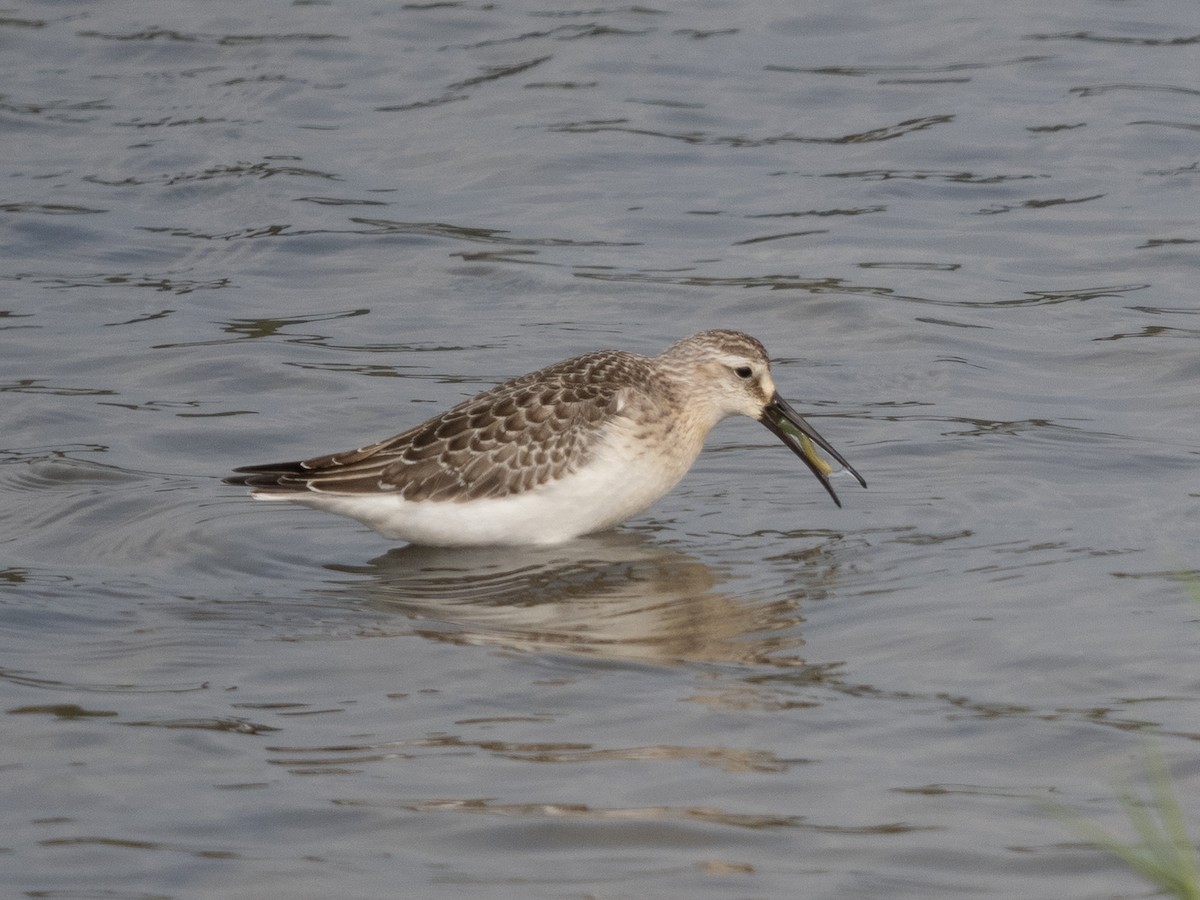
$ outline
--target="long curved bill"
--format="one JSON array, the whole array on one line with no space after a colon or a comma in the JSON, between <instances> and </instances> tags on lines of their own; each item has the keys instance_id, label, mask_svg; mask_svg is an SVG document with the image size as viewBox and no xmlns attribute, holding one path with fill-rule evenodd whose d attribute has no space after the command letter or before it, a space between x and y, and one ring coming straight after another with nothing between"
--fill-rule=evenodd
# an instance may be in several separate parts
<instances>
[{"instance_id":1,"label":"long curved bill","mask_svg":"<svg viewBox=\"0 0 1200 900\"><path fill-rule=\"evenodd\" d=\"M760 421L800 458L814 474L837 505L841 508L841 503L830 482L829 476L835 469L819 455L814 444L819 447L855 478L862 487L866 488L866 480L794 409L776 393L764 408Z\"/></svg>"}]
</instances>

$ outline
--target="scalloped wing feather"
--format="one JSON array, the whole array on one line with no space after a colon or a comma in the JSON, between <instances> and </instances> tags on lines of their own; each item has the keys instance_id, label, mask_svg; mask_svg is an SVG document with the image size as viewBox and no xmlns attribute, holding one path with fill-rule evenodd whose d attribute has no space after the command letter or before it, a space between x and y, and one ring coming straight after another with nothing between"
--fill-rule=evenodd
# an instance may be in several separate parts
<instances>
[{"instance_id":1,"label":"scalloped wing feather","mask_svg":"<svg viewBox=\"0 0 1200 900\"><path fill-rule=\"evenodd\" d=\"M547 367L492 388L430 420L396 436L359 449L293 462L241 468L237 482L271 494L308 491L349 494L390 492L412 501L461 501L512 496L561 478L587 464L607 422L619 413L625 404L617 385L647 385L651 376L645 359L623 351L601 351Z\"/></svg>"}]
</instances>

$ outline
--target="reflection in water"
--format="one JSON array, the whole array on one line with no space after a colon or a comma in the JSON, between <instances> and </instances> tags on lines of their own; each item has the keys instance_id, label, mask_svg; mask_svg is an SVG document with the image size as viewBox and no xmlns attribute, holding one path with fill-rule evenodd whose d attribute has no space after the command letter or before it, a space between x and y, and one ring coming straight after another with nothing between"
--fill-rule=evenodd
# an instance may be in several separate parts
<instances>
[{"instance_id":1,"label":"reflection in water","mask_svg":"<svg viewBox=\"0 0 1200 900\"><path fill-rule=\"evenodd\" d=\"M493 800L481 799L447 799L411 801L335 799L334 805L399 809L414 812L459 812L513 817L550 818L557 823L578 822L643 822L680 823L697 822L753 829L803 827L803 817L791 815L753 814L737 813L713 807L684 807L662 806L640 807L600 807L579 803L498 803ZM644 835L635 839L645 841Z\"/></svg>"},{"instance_id":2,"label":"reflection in water","mask_svg":"<svg viewBox=\"0 0 1200 900\"><path fill-rule=\"evenodd\" d=\"M338 586L339 593L360 591L373 608L428 621L418 632L429 638L465 644L489 644L530 651L564 651L657 662L700 661L799 666L804 662L793 653L802 644L798 597L807 592L793 588L788 598L756 604L717 590L721 575L697 559L633 533L608 533L551 548L496 548L444 549L409 546L394 549L363 567L329 566L336 571L371 576L365 583ZM826 562L803 568L815 591L824 592L832 567ZM809 552L819 559L820 547Z\"/></svg>"},{"instance_id":3,"label":"reflection in water","mask_svg":"<svg viewBox=\"0 0 1200 900\"><path fill-rule=\"evenodd\" d=\"M402 810L412 812L450 812L553 820L560 829L571 823L703 823L758 830L778 828L803 829L830 834L851 835L891 835L936 830L931 827L898 823L887 823L853 826L807 821L805 817L787 814L767 814L741 813L710 806L650 806L602 807L579 803L503 803L487 798L473 799L436 799L409 801L370 799L333 799L335 806ZM633 843L668 839L660 833L651 838L647 833L631 830L608 839L608 844L625 839Z\"/></svg>"}]
</instances>

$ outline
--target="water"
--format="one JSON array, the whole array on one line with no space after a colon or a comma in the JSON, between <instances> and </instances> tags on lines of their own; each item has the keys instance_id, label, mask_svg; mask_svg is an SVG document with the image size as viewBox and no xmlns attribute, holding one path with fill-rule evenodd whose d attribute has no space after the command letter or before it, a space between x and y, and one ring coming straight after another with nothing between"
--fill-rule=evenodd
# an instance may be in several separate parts
<instances>
[{"instance_id":1,"label":"water","mask_svg":"<svg viewBox=\"0 0 1200 900\"><path fill-rule=\"evenodd\" d=\"M1197 575L1198 151L1197 19L1190 3L914 3L819 7L767 1L662 7L582 4L167 3L16 3L0 17L2 440L0 545L3 893L45 897L1027 897L1144 896L1142 881L1080 842L1037 804L1050 798L1129 836L1111 779L1138 769L1145 733L1156 733L1197 836L1200 616L1179 573ZM218 480L231 466L351 447L386 436L496 381L598 346L656 352L686 332L740 327L768 343L781 390L869 480L866 493L843 480L838 511L796 459L753 422L725 423L682 486L623 530L552 550L444 552L393 546L353 523L309 510L253 503Z\"/></svg>"}]
</instances>

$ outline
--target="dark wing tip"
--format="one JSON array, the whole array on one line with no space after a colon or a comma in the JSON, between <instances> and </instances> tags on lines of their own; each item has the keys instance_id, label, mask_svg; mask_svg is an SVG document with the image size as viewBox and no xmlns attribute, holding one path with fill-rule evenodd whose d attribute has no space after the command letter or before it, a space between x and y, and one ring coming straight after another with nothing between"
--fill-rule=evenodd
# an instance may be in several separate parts
<instances>
[{"instance_id":1,"label":"dark wing tip","mask_svg":"<svg viewBox=\"0 0 1200 900\"><path fill-rule=\"evenodd\" d=\"M230 485L255 488L304 489L306 485L306 477L309 473L300 461L238 467L233 470L236 474L222 478L222 483Z\"/></svg>"}]
</instances>

